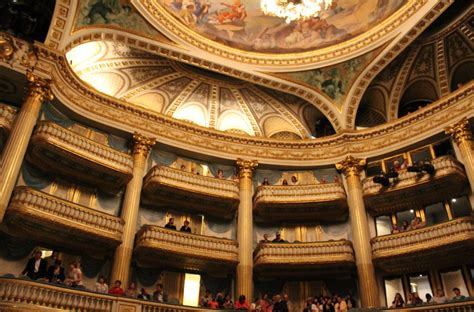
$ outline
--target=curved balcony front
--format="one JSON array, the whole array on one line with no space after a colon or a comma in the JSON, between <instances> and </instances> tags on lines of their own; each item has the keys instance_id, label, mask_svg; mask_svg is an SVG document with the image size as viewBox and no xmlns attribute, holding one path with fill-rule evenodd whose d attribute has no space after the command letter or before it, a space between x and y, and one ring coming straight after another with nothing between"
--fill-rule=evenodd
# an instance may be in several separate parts
<instances>
[{"instance_id":1,"label":"curved balcony front","mask_svg":"<svg viewBox=\"0 0 474 312\"><path fill-rule=\"evenodd\" d=\"M473 217L464 217L447 222L414 230L388 235L376 237L371 240L373 257L373 260L376 265L388 272L400 273L401 272L412 272L420 269L425 270L434 267L443 267L443 265L449 266L455 258L457 263L462 262L470 263L474 257L474 221Z\"/></svg>"},{"instance_id":2,"label":"curved balcony front","mask_svg":"<svg viewBox=\"0 0 474 312\"><path fill-rule=\"evenodd\" d=\"M226 219L234 218L234 214L240 200L238 183L234 181L199 175L165 166L157 165L151 169L144 179L143 190L144 203L159 207L164 206L175 205L187 210L195 211Z\"/></svg>"},{"instance_id":3,"label":"curved balcony front","mask_svg":"<svg viewBox=\"0 0 474 312\"><path fill-rule=\"evenodd\" d=\"M70 202L28 187L17 187L15 190L7 210L5 222L9 233L19 236L27 236L42 243L48 242L53 247L82 249L87 246L88 251L94 250L94 252L103 253L112 249L119 244L121 240L124 222L121 218Z\"/></svg>"},{"instance_id":4,"label":"curved balcony front","mask_svg":"<svg viewBox=\"0 0 474 312\"><path fill-rule=\"evenodd\" d=\"M285 186L281 185L263 186L259 186L254 196L254 209L257 221L304 221L310 219L315 219L329 221L336 221L345 219L348 213L346 194L342 184L338 183L320 183L322 184L300 185L291 185Z\"/></svg>"},{"instance_id":5,"label":"curved balcony front","mask_svg":"<svg viewBox=\"0 0 474 312\"><path fill-rule=\"evenodd\" d=\"M216 271L221 272L228 270L230 273L234 269L238 262L238 243L233 240L219 238L171 230L156 226L150 225L144 225L137 234L135 248L136 257L139 263L145 266L155 266L170 267L188 270L204 270L208 272Z\"/></svg>"},{"instance_id":6,"label":"curved balcony front","mask_svg":"<svg viewBox=\"0 0 474 312\"><path fill-rule=\"evenodd\" d=\"M132 177L133 163L132 157L128 154L116 150L108 146L93 141L55 123L54 122L41 122L37 125L31 138L30 151L28 155L28 160L39 168L49 173L56 173L69 179L73 178L84 183L97 187L108 193L113 193L118 191L124 187Z\"/></svg>"},{"instance_id":7,"label":"curved balcony front","mask_svg":"<svg viewBox=\"0 0 474 312\"><path fill-rule=\"evenodd\" d=\"M399 174L398 180L394 180L389 187L384 187L380 184L374 183L372 176L363 180L363 191L367 209L377 214L384 214L419 207L446 200L466 194L468 191L468 180L462 164L454 158L450 156L442 156L431 161L435 171L433 175L426 173L417 173L404 171Z\"/></svg>"},{"instance_id":8,"label":"curved balcony front","mask_svg":"<svg viewBox=\"0 0 474 312\"><path fill-rule=\"evenodd\" d=\"M354 254L351 242L347 240L339 240L337 241L327 241L296 243L260 243L254 251L254 270L258 276L271 277L283 277L306 276L328 277L339 276L343 274L349 274L354 265L355 261Z\"/></svg>"},{"instance_id":9,"label":"curved balcony front","mask_svg":"<svg viewBox=\"0 0 474 312\"><path fill-rule=\"evenodd\" d=\"M16 108L9 105L4 104L0 104L0 148L2 148L4 143L5 142L7 138L14 121L17 110Z\"/></svg>"}]
</instances>

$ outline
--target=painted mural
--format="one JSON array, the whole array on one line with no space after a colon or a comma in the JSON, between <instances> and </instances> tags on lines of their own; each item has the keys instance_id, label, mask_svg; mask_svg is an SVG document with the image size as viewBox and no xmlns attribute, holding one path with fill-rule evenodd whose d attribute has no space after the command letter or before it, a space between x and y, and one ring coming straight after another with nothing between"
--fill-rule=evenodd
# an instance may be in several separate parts
<instances>
[{"instance_id":1,"label":"painted mural","mask_svg":"<svg viewBox=\"0 0 474 312\"><path fill-rule=\"evenodd\" d=\"M333 5L319 17L286 23L285 19L272 16L265 16L261 10L259 0L157 0L180 21L198 33L208 38L237 49L259 52L274 53L282 53L299 52L317 49L338 43L358 35L371 28L391 15L403 5L408 0L333 0Z\"/></svg>"},{"instance_id":2,"label":"painted mural","mask_svg":"<svg viewBox=\"0 0 474 312\"><path fill-rule=\"evenodd\" d=\"M135 10L128 0L79 0L78 7L78 16L76 20L76 28L93 25L106 25L117 26L135 32L142 33L149 36L155 36L160 35L152 26L148 24L144 18Z\"/></svg>"}]
</instances>

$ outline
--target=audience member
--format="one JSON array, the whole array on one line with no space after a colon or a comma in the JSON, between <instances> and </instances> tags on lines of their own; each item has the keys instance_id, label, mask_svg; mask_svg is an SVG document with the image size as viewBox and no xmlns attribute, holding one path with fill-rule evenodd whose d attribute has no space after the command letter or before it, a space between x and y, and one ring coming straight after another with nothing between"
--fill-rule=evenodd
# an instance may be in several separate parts
<instances>
[{"instance_id":1,"label":"audience member","mask_svg":"<svg viewBox=\"0 0 474 312\"><path fill-rule=\"evenodd\" d=\"M48 281L51 283L55 283L60 284L64 282L65 280L65 276L64 269L61 265L61 260L57 259L56 259L53 265L52 265L48 268L47 277Z\"/></svg>"},{"instance_id":2,"label":"audience member","mask_svg":"<svg viewBox=\"0 0 474 312\"><path fill-rule=\"evenodd\" d=\"M125 292L124 291L121 287L122 282L120 280L116 280L114 283L114 287L109 290L109 294L115 295L118 296L124 296Z\"/></svg>"},{"instance_id":3,"label":"audience member","mask_svg":"<svg viewBox=\"0 0 474 312\"><path fill-rule=\"evenodd\" d=\"M137 297L138 299L147 300L151 300L151 296L147 291L145 288L141 288L140 293Z\"/></svg>"},{"instance_id":4,"label":"audience member","mask_svg":"<svg viewBox=\"0 0 474 312\"><path fill-rule=\"evenodd\" d=\"M103 293L105 294L109 292L109 288L106 282L106 280L104 276L102 275L100 275L94 287L94 291L99 293Z\"/></svg>"},{"instance_id":5,"label":"audience member","mask_svg":"<svg viewBox=\"0 0 474 312\"><path fill-rule=\"evenodd\" d=\"M334 175L333 180L334 183L340 183L340 179L338 175L336 175L338 174Z\"/></svg>"},{"instance_id":6,"label":"audience member","mask_svg":"<svg viewBox=\"0 0 474 312\"><path fill-rule=\"evenodd\" d=\"M168 302L168 298L167 294L163 291L163 284L159 283L157 283L155 292L153 294L153 300L159 302L163 303L164 302Z\"/></svg>"},{"instance_id":7,"label":"audience member","mask_svg":"<svg viewBox=\"0 0 474 312\"><path fill-rule=\"evenodd\" d=\"M396 294L393 301L392 302L392 306L391 304L390 308L399 308L404 307L404 301L400 293L396 293Z\"/></svg>"},{"instance_id":8,"label":"audience member","mask_svg":"<svg viewBox=\"0 0 474 312\"><path fill-rule=\"evenodd\" d=\"M287 302L283 300L282 301L281 295L277 295L274 297L273 310L271 311L276 312L286 312L290 311L288 309Z\"/></svg>"},{"instance_id":9,"label":"audience member","mask_svg":"<svg viewBox=\"0 0 474 312\"><path fill-rule=\"evenodd\" d=\"M240 295L237 302L235 304L235 309L238 310L248 310L249 308L249 304L247 303L245 295Z\"/></svg>"},{"instance_id":10,"label":"audience member","mask_svg":"<svg viewBox=\"0 0 474 312\"><path fill-rule=\"evenodd\" d=\"M283 301L285 301L287 306L287 308L289 311L293 311L293 305L291 301L290 302L289 297L287 293L284 293L282 297Z\"/></svg>"},{"instance_id":11,"label":"audience member","mask_svg":"<svg viewBox=\"0 0 474 312\"><path fill-rule=\"evenodd\" d=\"M284 243L286 242L285 240L281 238L281 234L278 232L277 231L275 239L272 240L272 242L280 243Z\"/></svg>"},{"instance_id":12,"label":"audience member","mask_svg":"<svg viewBox=\"0 0 474 312\"><path fill-rule=\"evenodd\" d=\"M406 231L411 230L411 227L408 221L406 220L405 219L402 223L402 225L400 229L402 231Z\"/></svg>"},{"instance_id":13,"label":"audience member","mask_svg":"<svg viewBox=\"0 0 474 312\"><path fill-rule=\"evenodd\" d=\"M176 226L174 224L174 218L170 218L168 222L165 226L165 228L173 230L177 230Z\"/></svg>"},{"instance_id":14,"label":"audience member","mask_svg":"<svg viewBox=\"0 0 474 312\"><path fill-rule=\"evenodd\" d=\"M129 286L125 292L125 296L128 297L132 298L136 298L138 294L137 293L137 287L135 282L131 282L129 285Z\"/></svg>"},{"instance_id":15,"label":"audience member","mask_svg":"<svg viewBox=\"0 0 474 312\"><path fill-rule=\"evenodd\" d=\"M400 233L400 230L397 224L393 224L392 226L392 230L391 233L393 234Z\"/></svg>"},{"instance_id":16,"label":"audience member","mask_svg":"<svg viewBox=\"0 0 474 312\"><path fill-rule=\"evenodd\" d=\"M27 276L31 279L35 280L43 278L45 278L47 274L48 264L48 262L44 259L42 259L42 252L38 250L34 253L33 257L29 259L24 269L21 274Z\"/></svg>"},{"instance_id":17,"label":"audience member","mask_svg":"<svg viewBox=\"0 0 474 312\"><path fill-rule=\"evenodd\" d=\"M421 228L425 226L425 223L421 221L421 218L417 217L416 217L412 220L411 225L411 229L417 229Z\"/></svg>"},{"instance_id":18,"label":"audience member","mask_svg":"<svg viewBox=\"0 0 474 312\"><path fill-rule=\"evenodd\" d=\"M261 242L259 243L269 243L270 241L268 237L268 235L266 232L263 236L263 239L259 241Z\"/></svg>"},{"instance_id":19,"label":"audience member","mask_svg":"<svg viewBox=\"0 0 474 312\"><path fill-rule=\"evenodd\" d=\"M220 179L224 179L225 177L224 178L224 173L222 169L218 169L217 173L216 178Z\"/></svg>"},{"instance_id":20,"label":"audience member","mask_svg":"<svg viewBox=\"0 0 474 312\"><path fill-rule=\"evenodd\" d=\"M415 306L417 306L423 304L423 301L419 296L417 292L412 292L414 293L410 293L409 301L410 305Z\"/></svg>"},{"instance_id":21,"label":"audience member","mask_svg":"<svg viewBox=\"0 0 474 312\"><path fill-rule=\"evenodd\" d=\"M299 182L296 176L292 176L291 179L291 185L298 185L299 183Z\"/></svg>"},{"instance_id":22,"label":"audience member","mask_svg":"<svg viewBox=\"0 0 474 312\"><path fill-rule=\"evenodd\" d=\"M269 185L269 181L267 177L266 176L263 180L262 185Z\"/></svg>"},{"instance_id":23,"label":"audience member","mask_svg":"<svg viewBox=\"0 0 474 312\"><path fill-rule=\"evenodd\" d=\"M448 299L445 295L443 290L441 289L437 289L434 297L433 298L433 302L441 304L441 303L445 303L449 300Z\"/></svg>"},{"instance_id":24,"label":"audience member","mask_svg":"<svg viewBox=\"0 0 474 312\"><path fill-rule=\"evenodd\" d=\"M426 302L427 303L432 303L432 296L428 293L425 294Z\"/></svg>"},{"instance_id":25,"label":"audience member","mask_svg":"<svg viewBox=\"0 0 474 312\"><path fill-rule=\"evenodd\" d=\"M306 301L306 304L304 309L303 312L319 312L319 310L317 306L314 302L314 298L310 297L308 297Z\"/></svg>"},{"instance_id":26,"label":"audience member","mask_svg":"<svg viewBox=\"0 0 474 312\"><path fill-rule=\"evenodd\" d=\"M334 306L329 297L325 296L327 297L324 297L323 310L322 308L323 312L334 312Z\"/></svg>"},{"instance_id":27,"label":"audience member","mask_svg":"<svg viewBox=\"0 0 474 312\"><path fill-rule=\"evenodd\" d=\"M183 225L180 229L180 231L185 232L191 233L191 228L189 226L190 222L187 220L185 220Z\"/></svg>"},{"instance_id":28,"label":"audience member","mask_svg":"<svg viewBox=\"0 0 474 312\"><path fill-rule=\"evenodd\" d=\"M224 309L232 309L234 307L233 302L230 296L231 295L226 295L223 306Z\"/></svg>"},{"instance_id":29,"label":"audience member","mask_svg":"<svg viewBox=\"0 0 474 312\"><path fill-rule=\"evenodd\" d=\"M346 312L348 311L347 304L342 298L341 296L337 296L337 303L335 305L335 311L338 312Z\"/></svg>"},{"instance_id":30,"label":"audience member","mask_svg":"<svg viewBox=\"0 0 474 312\"><path fill-rule=\"evenodd\" d=\"M454 290L453 291L455 295L452 299L453 301L457 301L464 300L467 298L463 295L461 295L460 289L456 287L452 289Z\"/></svg>"},{"instance_id":31,"label":"audience member","mask_svg":"<svg viewBox=\"0 0 474 312\"><path fill-rule=\"evenodd\" d=\"M323 175L321 179L320 183L324 183L322 184L328 183L328 180L327 175Z\"/></svg>"},{"instance_id":32,"label":"audience member","mask_svg":"<svg viewBox=\"0 0 474 312\"><path fill-rule=\"evenodd\" d=\"M356 302L351 293L349 293L346 299L346 304L347 302L348 309L355 308L356 308Z\"/></svg>"},{"instance_id":33,"label":"audience member","mask_svg":"<svg viewBox=\"0 0 474 312\"><path fill-rule=\"evenodd\" d=\"M220 292L218 292L216 296L216 300L218 304L218 308L221 309L223 309L223 307L225 300L224 295Z\"/></svg>"},{"instance_id":34,"label":"audience member","mask_svg":"<svg viewBox=\"0 0 474 312\"><path fill-rule=\"evenodd\" d=\"M82 276L82 272L80 267L80 263L76 261L70 264L67 278L65 281L66 285L71 287L84 288L83 283Z\"/></svg>"},{"instance_id":35,"label":"audience member","mask_svg":"<svg viewBox=\"0 0 474 312\"><path fill-rule=\"evenodd\" d=\"M218 302L216 301L216 297L213 296L209 302L208 300L208 307L211 309L218 309Z\"/></svg>"},{"instance_id":36,"label":"audience member","mask_svg":"<svg viewBox=\"0 0 474 312\"><path fill-rule=\"evenodd\" d=\"M211 299L212 299L212 295L209 289L208 288L205 292L204 296L201 297L200 302L200 306L204 307L208 307L209 306L208 304Z\"/></svg>"},{"instance_id":37,"label":"audience member","mask_svg":"<svg viewBox=\"0 0 474 312\"><path fill-rule=\"evenodd\" d=\"M53 250L51 256L45 258L48 264L48 268L49 267L54 265L56 260L59 259L59 251L55 250Z\"/></svg>"},{"instance_id":38,"label":"audience member","mask_svg":"<svg viewBox=\"0 0 474 312\"><path fill-rule=\"evenodd\" d=\"M285 179L283 179L282 184L283 186L287 186L288 185L288 181Z\"/></svg>"},{"instance_id":39,"label":"audience member","mask_svg":"<svg viewBox=\"0 0 474 312\"><path fill-rule=\"evenodd\" d=\"M180 168L182 171L186 171L186 167L183 163L180 167Z\"/></svg>"}]
</instances>

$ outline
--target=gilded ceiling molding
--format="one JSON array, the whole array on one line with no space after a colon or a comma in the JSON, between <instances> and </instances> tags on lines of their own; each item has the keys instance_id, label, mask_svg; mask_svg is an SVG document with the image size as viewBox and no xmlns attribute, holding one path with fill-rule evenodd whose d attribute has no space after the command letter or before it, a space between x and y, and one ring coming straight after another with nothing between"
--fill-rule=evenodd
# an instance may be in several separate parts
<instances>
[{"instance_id":1,"label":"gilded ceiling molding","mask_svg":"<svg viewBox=\"0 0 474 312\"><path fill-rule=\"evenodd\" d=\"M439 0L436 5L432 4L432 8L426 13L422 19L418 21L415 25L404 33L400 33L401 37L388 45L385 50L386 52L382 52L379 56L375 58L372 64L368 66L364 72L359 77L348 93L346 100L343 106L343 129L354 129L357 112L362 97L373 78L389 64L400 53L447 8L454 0Z\"/></svg>"},{"instance_id":2,"label":"gilded ceiling molding","mask_svg":"<svg viewBox=\"0 0 474 312\"><path fill-rule=\"evenodd\" d=\"M441 39L436 41L436 64L438 80L438 85L440 93L440 97L448 95L450 90L449 85L448 75L446 63L446 59L444 54L445 52L444 40Z\"/></svg>"},{"instance_id":3,"label":"gilded ceiling molding","mask_svg":"<svg viewBox=\"0 0 474 312\"><path fill-rule=\"evenodd\" d=\"M179 94L166 109L166 113L165 114L169 116L173 116L173 115L180 106L184 103L187 98L189 98L200 84L200 81L195 80L191 80L180 92Z\"/></svg>"},{"instance_id":4,"label":"gilded ceiling molding","mask_svg":"<svg viewBox=\"0 0 474 312\"><path fill-rule=\"evenodd\" d=\"M75 75L63 56L38 44L37 49L40 60L35 71L44 75L51 75L53 79L52 90L59 101L77 114L97 123L132 133L137 130L146 135L157 138L159 143L207 155L211 149L215 156L226 159L235 159L236 157L258 159L260 163L294 166L327 165L344 158L348 153L356 157L369 157L391 152L418 142L440 133L451 124L453 118L474 117L474 81L452 93L447 97L404 117L389 123L366 130L345 132L329 137L311 140L288 141L231 134L216 130L193 125L136 106L129 103L100 94L89 87Z\"/></svg>"},{"instance_id":5,"label":"gilded ceiling molding","mask_svg":"<svg viewBox=\"0 0 474 312\"><path fill-rule=\"evenodd\" d=\"M121 98L121 99L126 101L140 94L145 91L153 90L153 89L173 80L183 77L182 73L172 73L166 75L155 78L147 81L134 87L126 92ZM168 97L166 94L165 98L169 100ZM165 94L164 92L160 92L160 94ZM170 103L168 101L167 105L163 107L165 107Z\"/></svg>"},{"instance_id":6,"label":"gilded ceiling molding","mask_svg":"<svg viewBox=\"0 0 474 312\"><path fill-rule=\"evenodd\" d=\"M215 84L211 86L209 102L210 103L209 120L209 127L214 128L218 127L217 126L217 122L216 117L218 115L217 111L219 95L219 89Z\"/></svg>"}]
</instances>

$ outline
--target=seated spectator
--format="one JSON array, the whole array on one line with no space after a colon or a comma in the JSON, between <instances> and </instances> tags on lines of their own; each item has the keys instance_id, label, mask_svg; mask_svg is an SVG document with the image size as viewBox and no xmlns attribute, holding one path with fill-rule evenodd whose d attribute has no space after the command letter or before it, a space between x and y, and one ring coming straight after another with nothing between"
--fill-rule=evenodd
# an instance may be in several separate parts
<instances>
[{"instance_id":1,"label":"seated spectator","mask_svg":"<svg viewBox=\"0 0 474 312\"><path fill-rule=\"evenodd\" d=\"M135 298L137 297L137 288L136 283L132 282L129 285L129 286L125 292L125 295L126 297Z\"/></svg>"},{"instance_id":2,"label":"seated spectator","mask_svg":"<svg viewBox=\"0 0 474 312\"><path fill-rule=\"evenodd\" d=\"M341 296L337 296L337 302L335 306L335 312L346 312L348 311L347 304L342 298Z\"/></svg>"},{"instance_id":3,"label":"seated spectator","mask_svg":"<svg viewBox=\"0 0 474 312\"><path fill-rule=\"evenodd\" d=\"M324 183L322 184L328 183L328 180L327 175L323 175L321 179L320 183Z\"/></svg>"},{"instance_id":4,"label":"seated spectator","mask_svg":"<svg viewBox=\"0 0 474 312\"><path fill-rule=\"evenodd\" d=\"M205 294L200 300L200 306L203 307L209 307L209 302L211 301L212 297L212 295L209 289L208 288L205 292Z\"/></svg>"},{"instance_id":5,"label":"seated spectator","mask_svg":"<svg viewBox=\"0 0 474 312\"><path fill-rule=\"evenodd\" d=\"M218 302L216 301L216 297L213 296L209 302L208 303L208 308L213 309L218 309Z\"/></svg>"},{"instance_id":6,"label":"seated spectator","mask_svg":"<svg viewBox=\"0 0 474 312\"><path fill-rule=\"evenodd\" d=\"M393 234L400 233L400 229L399 229L398 225L394 224L393 223L391 233Z\"/></svg>"},{"instance_id":7,"label":"seated spectator","mask_svg":"<svg viewBox=\"0 0 474 312\"><path fill-rule=\"evenodd\" d=\"M334 183L340 183L340 179L338 175L336 175L338 174L334 175L333 180Z\"/></svg>"},{"instance_id":8,"label":"seated spectator","mask_svg":"<svg viewBox=\"0 0 474 312\"><path fill-rule=\"evenodd\" d=\"M180 167L180 168L182 171L186 171L186 167L183 163Z\"/></svg>"},{"instance_id":9,"label":"seated spectator","mask_svg":"<svg viewBox=\"0 0 474 312\"><path fill-rule=\"evenodd\" d=\"M286 242L285 240L281 238L281 234L278 232L277 231L275 239L272 240L272 242L280 243L284 243Z\"/></svg>"},{"instance_id":10,"label":"seated spectator","mask_svg":"<svg viewBox=\"0 0 474 312\"><path fill-rule=\"evenodd\" d=\"M283 186L287 186L288 185L288 181L285 179L283 179L282 184Z\"/></svg>"},{"instance_id":11,"label":"seated spectator","mask_svg":"<svg viewBox=\"0 0 474 312\"><path fill-rule=\"evenodd\" d=\"M406 162L404 158L400 164L400 162L399 160L395 160L393 163L393 167L396 172L400 172L406 169Z\"/></svg>"},{"instance_id":12,"label":"seated spectator","mask_svg":"<svg viewBox=\"0 0 474 312\"><path fill-rule=\"evenodd\" d=\"M392 302L392 306L391 304L390 308L399 308L404 307L404 301L400 293L396 293L396 294L393 301Z\"/></svg>"},{"instance_id":13,"label":"seated spectator","mask_svg":"<svg viewBox=\"0 0 474 312\"><path fill-rule=\"evenodd\" d=\"M467 298L463 295L461 295L460 289L456 287L452 289L454 290L453 291L455 295L452 299L453 301L457 301L464 300Z\"/></svg>"},{"instance_id":14,"label":"seated spectator","mask_svg":"<svg viewBox=\"0 0 474 312\"><path fill-rule=\"evenodd\" d=\"M319 312L319 310L317 306L314 302L314 298L310 297L308 297L306 301L306 304L304 309L303 312Z\"/></svg>"},{"instance_id":15,"label":"seated spectator","mask_svg":"<svg viewBox=\"0 0 474 312\"><path fill-rule=\"evenodd\" d=\"M221 309L223 309L224 301L225 303L224 295L220 292L218 292L216 296L216 300L218 304L218 308Z\"/></svg>"},{"instance_id":16,"label":"seated spectator","mask_svg":"<svg viewBox=\"0 0 474 312\"><path fill-rule=\"evenodd\" d=\"M138 299L147 300L151 300L151 295L147 292L145 288L141 288L140 293L137 297Z\"/></svg>"},{"instance_id":17,"label":"seated spectator","mask_svg":"<svg viewBox=\"0 0 474 312\"><path fill-rule=\"evenodd\" d=\"M448 299L445 295L443 290L441 289L437 289L437 290L434 297L433 296L433 301L438 304L445 303L449 300Z\"/></svg>"},{"instance_id":18,"label":"seated spectator","mask_svg":"<svg viewBox=\"0 0 474 312\"><path fill-rule=\"evenodd\" d=\"M103 293L105 294L109 292L109 288L106 282L106 280L104 276L102 275L100 275L97 282L96 282L94 287L94 291L99 293Z\"/></svg>"},{"instance_id":19,"label":"seated spectator","mask_svg":"<svg viewBox=\"0 0 474 312\"><path fill-rule=\"evenodd\" d=\"M83 278L82 273L79 262L73 262L75 263L71 263L69 268L67 280L66 278L65 283L67 286L80 288L84 288L82 278Z\"/></svg>"},{"instance_id":20,"label":"seated spectator","mask_svg":"<svg viewBox=\"0 0 474 312\"><path fill-rule=\"evenodd\" d=\"M411 225L411 229L416 229L423 228L425 225L425 223L421 221L422 220L418 217L416 217L412 220Z\"/></svg>"},{"instance_id":21,"label":"seated spectator","mask_svg":"<svg viewBox=\"0 0 474 312\"><path fill-rule=\"evenodd\" d=\"M291 179L291 185L298 185L299 183L299 182L296 176L292 176Z\"/></svg>"},{"instance_id":22,"label":"seated spectator","mask_svg":"<svg viewBox=\"0 0 474 312\"><path fill-rule=\"evenodd\" d=\"M263 239L259 241L261 242L259 243L268 243L271 241L268 239L268 235L266 232L263 236Z\"/></svg>"},{"instance_id":23,"label":"seated spectator","mask_svg":"<svg viewBox=\"0 0 474 312\"><path fill-rule=\"evenodd\" d=\"M269 185L269 181L267 177L266 176L263 180L262 185Z\"/></svg>"},{"instance_id":24,"label":"seated spectator","mask_svg":"<svg viewBox=\"0 0 474 312\"><path fill-rule=\"evenodd\" d=\"M238 300L235 304L235 307L233 307L237 310L248 310L249 308L249 304L247 303L245 295L240 295Z\"/></svg>"},{"instance_id":25,"label":"seated spectator","mask_svg":"<svg viewBox=\"0 0 474 312\"><path fill-rule=\"evenodd\" d=\"M353 298L351 293L349 293L346 299L346 301L348 309L356 308L356 302L354 298Z\"/></svg>"},{"instance_id":26,"label":"seated spectator","mask_svg":"<svg viewBox=\"0 0 474 312\"><path fill-rule=\"evenodd\" d=\"M423 301L419 296L417 292L414 292L410 294L409 301L410 305L415 306L422 305L423 303Z\"/></svg>"},{"instance_id":27,"label":"seated spectator","mask_svg":"<svg viewBox=\"0 0 474 312\"><path fill-rule=\"evenodd\" d=\"M267 294L263 294L265 295L262 295L260 304L261 306L261 311L264 312L271 312L272 308L272 305L269 299Z\"/></svg>"},{"instance_id":28,"label":"seated spectator","mask_svg":"<svg viewBox=\"0 0 474 312\"><path fill-rule=\"evenodd\" d=\"M170 218L168 222L165 226L165 228L173 230L177 230L176 226L174 224L174 218Z\"/></svg>"},{"instance_id":29,"label":"seated spectator","mask_svg":"<svg viewBox=\"0 0 474 312\"><path fill-rule=\"evenodd\" d=\"M61 260L57 259L56 259L53 265L52 265L48 268L47 277L50 283L55 283L60 284L64 282L65 280L65 276L64 269L61 265Z\"/></svg>"},{"instance_id":30,"label":"seated spectator","mask_svg":"<svg viewBox=\"0 0 474 312\"><path fill-rule=\"evenodd\" d=\"M401 232L411 230L411 226L407 220L404 220L400 229L400 231L403 231Z\"/></svg>"},{"instance_id":31,"label":"seated spectator","mask_svg":"<svg viewBox=\"0 0 474 312\"><path fill-rule=\"evenodd\" d=\"M222 169L218 169L217 173L216 178L220 179L224 179L225 177L224 178L224 173Z\"/></svg>"},{"instance_id":32,"label":"seated spectator","mask_svg":"<svg viewBox=\"0 0 474 312\"><path fill-rule=\"evenodd\" d=\"M322 309L323 312L333 312L334 310L334 306L331 300L327 295L325 298L324 296L324 301Z\"/></svg>"},{"instance_id":33,"label":"seated spectator","mask_svg":"<svg viewBox=\"0 0 474 312\"><path fill-rule=\"evenodd\" d=\"M167 294L163 291L163 284L159 283L157 284L156 285L156 289L154 293L153 294L153 300L159 302L163 303L164 302L168 302L168 298Z\"/></svg>"},{"instance_id":34,"label":"seated spectator","mask_svg":"<svg viewBox=\"0 0 474 312\"><path fill-rule=\"evenodd\" d=\"M233 302L230 296L230 295L227 294L225 297L223 305L224 310L225 309L232 309L234 307Z\"/></svg>"},{"instance_id":35,"label":"seated spectator","mask_svg":"<svg viewBox=\"0 0 474 312\"><path fill-rule=\"evenodd\" d=\"M279 295L275 295L274 298L273 308L272 311L275 312L287 312L289 311L288 306L286 301L282 300L281 296Z\"/></svg>"},{"instance_id":36,"label":"seated spectator","mask_svg":"<svg viewBox=\"0 0 474 312\"><path fill-rule=\"evenodd\" d=\"M427 303L433 303L432 300L432 296L428 293L425 294L426 302Z\"/></svg>"},{"instance_id":37,"label":"seated spectator","mask_svg":"<svg viewBox=\"0 0 474 312\"><path fill-rule=\"evenodd\" d=\"M28 276L30 279L35 280L43 278L45 278L47 274L48 264L48 262L44 259L42 259L42 252L38 250L34 253L33 257L29 259L24 269L21 274L24 275Z\"/></svg>"},{"instance_id":38,"label":"seated spectator","mask_svg":"<svg viewBox=\"0 0 474 312\"><path fill-rule=\"evenodd\" d=\"M51 256L45 258L45 259L48 263L48 267L52 266L56 263L54 262L59 259L59 251L55 250L53 250Z\"/></svg>"},{"instance_id":39,"label":"seated spectator","mask_svg":"<svg viewBox=\"0 0 474 312\"><path fill-rule=\"evenodd\" d=\"M116 280L114 283L114 287L109 290L109 294L115 295L118 296L124 296L125 292L124 291L121 287L122 282L120 280Z\"/></svg>"},{"instance_id":40,"label":"seated spectator","mask_svg":"<svg viewBox=\"0 0 474 312\"><path fill-rule=\"evenodd\" d=\"M180 231L185 232L191 233L191 228L189 226L190 222L187 220L185 220L183 225L180 229Z\"/></svg>"}]
</instances>

